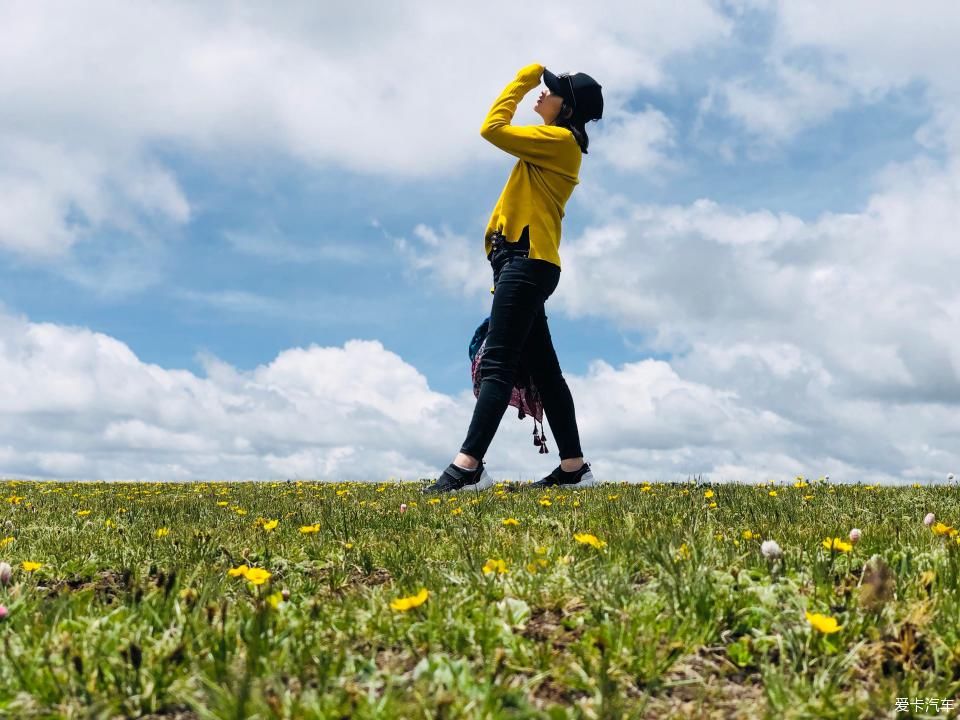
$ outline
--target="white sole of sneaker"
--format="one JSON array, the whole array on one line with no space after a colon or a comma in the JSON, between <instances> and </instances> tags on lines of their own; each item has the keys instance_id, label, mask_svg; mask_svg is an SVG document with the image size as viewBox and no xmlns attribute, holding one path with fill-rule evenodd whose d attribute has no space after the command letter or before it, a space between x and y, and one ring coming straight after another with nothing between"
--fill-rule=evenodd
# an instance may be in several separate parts
<instances>
[{"instance_id":1,"label":"white sole of sneaker","mask_svg":"<svg viewBox=\"0 0 960 720\"><path fill-rule=\"evenodd\" d=\"M480 480L474 484L464 486L465 489L474 489L478 491L489 489L495 484L493 480L486 471L486 469L483 469Z\"/></svg>"},{"instance_id":2,"label":"white sole of sneaker","mask_svg":"<svg viewBox=\"0 0 960 720\"><path fill-rule=\"evenodd\" d=\"M571 487L590 487L595 486L599 484L595 479L593 475L591 470L588 470L581 478L579 482Z\"/></svg>"}]
</instances>

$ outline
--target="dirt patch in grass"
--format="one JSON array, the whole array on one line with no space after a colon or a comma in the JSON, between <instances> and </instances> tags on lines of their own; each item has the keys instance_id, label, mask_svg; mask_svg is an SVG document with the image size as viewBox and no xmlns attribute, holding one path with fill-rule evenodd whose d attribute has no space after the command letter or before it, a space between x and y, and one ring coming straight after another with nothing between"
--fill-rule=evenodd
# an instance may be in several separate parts
<instances>
[{"instance_id":1,"label":"dirt patch in grass","mask_svg":"<svg viewBox=\"0 0 960 720\"><path fill-rule=\"evenodd\" d=\"M319 593L329 593L339 596L356 589L364 587L375 587L393 582L393 577L388 569L380 567L374 568L368 572L355 566L343 577L331 577L334 572L332 568L326 567L317 568L309 571L309 575L322 581L326 585L319 588Z\"/></svg>"},{"instance_id":2,"label":"dirt patch in grass","mask_svg":"<svg viewBox=\"0 0 960 720\"><path fill-rule=\"evenodd\" d=\"M139 720L199 720L200 715L188 708L177 707L164 710L151 714L138 716ZM117 716L111 720L126 720L127 716Z\"/></svg>"},{"instance_id":3,"label":"dirt patch in grass","mask_svg":"<svg viewBox=\"0 0 960 720\"><path fill-rule=\"evenodd\" d=\"M358 568L354 568L347 580L347 585L361 585L369 587L377 586L392 582L393 576L386 568L375 568L367 574Z\"/></svg>"},{"instance_id":4,"label":"dirt patch in grass","mask_svg":"<svg viewBox=\"0 0 960 720\"><path fill-rule=\"evenodd\" d=\"M385 674L395 677L403 676L413 671L420 659L408 649L388 647L376 648L374 656L374 661L379 671Z\"/></svg>"},{"instance_id":5,"label":"dirt patch in grass","mask_svg":"<svg viewBox=\"0 0 960 720\"><path fill-rule=\"evenodd\" d=\"M550 642L555 651L562 651L575 642L582 636L584 630L583 626L569 628L564 624L564 620L575 615L586 606L581 603L576 602L568 604L562 608L532 608L530 617L526 622L521 634L525 638L538 642Z\"/></svg>"},{"instance_id":6,"label":"dirt patch in grass","mask_svg":"<svg viewBox=\"0 0 960 720\"><path fill-rule=\"evenodd\" d=\"M767 703L760 674L740 667L730 661L723 646L699 648L696 652L679 658L663 677L663 686L651 695L643 714L643 718L692 718L745 720L765 717Z\"/></svg>"},{"instance_id":7,"label":"dirt patch in grass","mask_svg":"<svg viewBox=\"0 0 960 720\"><path fill-rule=\"evenodd\" d=\"M70 578L56 580L50 585L46 587L46 598L58 597L61 593L80 592L87 590L93 590L98 598L103 601L108 602L130 588L130 574L117 572L112 570L103 570L91 576L74 576Z\"/></svg>"},{"instance_id":8,"label":"dirt patch in grass","mask_svg":"<svg viewBox=\"0 0 960 720\"><path fill-rule=\"evenodd\" d=\"M583 627L568 629L562 625L563 615L556 611L548 610L539 610L533 612L521 633L525 638L538 642L550 642L554 650L562 651L579 639L583 633Z\"/></svg>"},{"instance_id":9,"label":"dirt patch in grass","mask_svg":"<svg viewBox=\"0 0 960 720\"><path fill-rule=\"evenodd\" d=\"M539 710L558 704L566 706L573 704L583 698L590 696L586 691L565 686L557 682L551 678L547 678L531 691L531 698Z\"/></svg>"}]
</instances>

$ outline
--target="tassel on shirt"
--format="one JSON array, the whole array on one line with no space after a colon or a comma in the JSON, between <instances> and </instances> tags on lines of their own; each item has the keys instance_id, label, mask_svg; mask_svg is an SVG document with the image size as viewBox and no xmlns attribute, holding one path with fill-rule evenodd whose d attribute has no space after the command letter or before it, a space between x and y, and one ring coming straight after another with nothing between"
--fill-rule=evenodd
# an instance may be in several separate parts
<instances>
[{"instance_id":1,"label":"tassel on shirt","mask_svg":"<svg viewBox=\"0 0 960 720\"><path fill-rule=\"evenodd\" d=\"M534 418L533 443L535 446L539 446L539 453L544 454L549 452L546 446L546 439L543 431L543 427L541 422L540 437L537 436L537 423L536 418Z\"/></svg>"}]
</instances>

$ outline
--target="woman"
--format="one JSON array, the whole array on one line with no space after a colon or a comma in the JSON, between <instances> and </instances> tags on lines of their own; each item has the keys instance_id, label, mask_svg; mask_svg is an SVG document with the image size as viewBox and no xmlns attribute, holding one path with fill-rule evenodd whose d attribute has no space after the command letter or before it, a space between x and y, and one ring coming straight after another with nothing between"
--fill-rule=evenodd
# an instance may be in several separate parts
<instances>
[{"instance_id":1,"label":"woman","mask_svg":"<svg viewBox=\"0 0 960 720\"><path fill-rule=\"evenodd\" d=\"M493 300L485 351L480 364L482 383L470 426L460 452L435 483L424 491L430 493L489 488L493 483L482 462L509 402L521 355L538 390L560 453L561 464L549 475L530 487L563 485L582 486L595 484L589 465L582 457L573 401L556 356L544 313L545 300L556 290L560 276L559 246L564 208L579 180L580 163L589 143L584 123L602 118L603 101L600 84L584 73L556 76L538 63L523 67L496 100L481 128L481 137L518 158L493 211L485 233L485 250L494 272ZM541 75L549 92L542 93L533 109L545 120L540 126L511 126L519 101L540 83Z\"/></svg>"}]
</instances>

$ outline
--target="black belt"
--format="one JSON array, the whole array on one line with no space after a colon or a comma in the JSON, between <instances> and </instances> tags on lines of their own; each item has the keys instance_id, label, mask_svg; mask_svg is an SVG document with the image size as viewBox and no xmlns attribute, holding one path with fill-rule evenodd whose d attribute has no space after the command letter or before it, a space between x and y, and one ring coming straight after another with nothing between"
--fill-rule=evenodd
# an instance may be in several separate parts
<instances>
[{"instance_id":1,"label":"black belt","mask_svg":"<svg viewBox=\"0 0 960 720\"><path fill-rule=\"evenodd\" d=\"M525 249L516 249L517 243L512 243L507 240L505 236L496 232L491 235L492 248L491 252L488 256L488 259L492 259L493 255L514 257L515 256L528 257L530 252Z\"/></svg>"}]
</instances>

